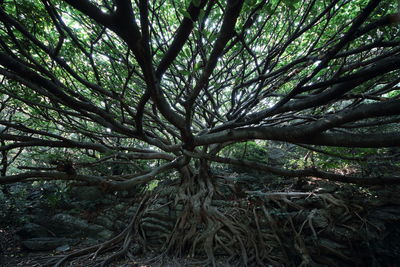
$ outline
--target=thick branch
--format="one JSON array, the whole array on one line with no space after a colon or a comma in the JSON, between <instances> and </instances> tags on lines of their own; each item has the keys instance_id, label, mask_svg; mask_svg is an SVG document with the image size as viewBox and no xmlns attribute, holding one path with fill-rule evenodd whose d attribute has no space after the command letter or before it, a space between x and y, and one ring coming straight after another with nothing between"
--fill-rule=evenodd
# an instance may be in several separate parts
<instances>
[{"instance_id":1,"label":"thick branch","mask_svg":"<svg viewBox=\"0 0 400 267\"><path fill-rule=\"evenodd\" d=\"M93 19L100 24L105 26L108 27L113 24L112 23L112 17L111 15L104 12L95 5L93 4L88 0L82 0L78 1L74 0L64 0L64 1L83 13Z\"/></svg>"},{"instance_id":2,"label":"thick branch","mask_svg":"<svg viewBox=\"0 0 400 267\"><path fill-rule=\"evenodd\" d=\"M193 30L194 24L198 19L200 12L200 10L204 7L208 0L201 0L200 5L196 7L192 2L187 10L187 11L191 18L184 18L181 24L177 30L175 34L174 40L163 57L156 71L156 75L159 80L163 74L168 68L182 49L183 45L185 44L188 39L190 34Z\"/></svg>"},{"instance_id":3,"label":"thick branch","mask_svg":"<svg viewBox=\"0 0 400 267\"><path fill-rule=\"evenodd\" d=\"M212 161L221 163L238 165L250 168L255 169L282 176L289 177L301 177L320 178L329 180L347 183L353 183L361 185L381 185L400 184L400 176L390 176L368 177L363 177L349 176L326 172L318 170L314 168L301 170L289 170L273 167L263 164L247 160L240 160L209 155L202 153L192 153L185 151L186 155L197 158L203 158Z\"/></svg>"},{"instance_id":4,"label":"thick branch","mask_svg":"<svg viewBox=\"0 0 400 267\"><path fill-rule=\"evenodd\" d=\"M293 132L297 128L291 127L284 127L280 128L276 127L251 127L239 129L226 130L216 133L207 134L196 137L194 143L197 146L207 145L233 141L237 142L247 140L257 139L264 140L270 140L283 141L293 143L320 145L328 146L349 147L363 147L367 148L382 147L394 147L400 145L400 135L398 132L375 134L325 133L319 134L312 136L304 136L304 132Z\"/></svg>"}]
</instances>

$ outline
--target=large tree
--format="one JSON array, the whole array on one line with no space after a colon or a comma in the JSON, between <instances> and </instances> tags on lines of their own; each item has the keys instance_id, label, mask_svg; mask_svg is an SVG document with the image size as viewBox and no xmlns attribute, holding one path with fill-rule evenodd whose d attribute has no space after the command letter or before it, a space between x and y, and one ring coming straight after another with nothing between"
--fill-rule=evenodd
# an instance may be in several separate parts
<instances>
[{"instance_id":1,"label":"large tree","mask_svg":"<svg viewBox=\"0 0 400 267\"><path fill-rule=\"evenodd\" d=\"M400 178L395 176L363 177L355 175L342 175L317 168L289 169L274 167L265 163L226 157L221 154L224 148L248 140L271 140L292 143L314 151L332 154L326 147L374 148L400 146L399 124L400 118L400 43L399 16L396 1L337 0L309 1L281 0L204 0L182 1L160 0L153 1L139 0L1 0L0 5L0 150L3 155L1 184L41 180L73 180L86 185L96 185L108 191L126 190L159 179L161 173L176 172L181 180L175 201L187 206L166 247L169 251L187 251L198 243L203 244L206 252L213 239L231 233L231 240L226 242L226 250L244 257L243 248L235 250L244 230L210 204L216 189L209 163L241 165L287 177L317 177L330 180L362 184L399 184ZM89 171L105 162L122 161L134 163L141 159L151 162L148 169L139 169L135 172L102 174ZM36 153L45 153L59 158L57 162L35 162L37 166L22 166L20 172L7 172L8 160L22 154L27 158Z\"/></svg>"}]
</instances>

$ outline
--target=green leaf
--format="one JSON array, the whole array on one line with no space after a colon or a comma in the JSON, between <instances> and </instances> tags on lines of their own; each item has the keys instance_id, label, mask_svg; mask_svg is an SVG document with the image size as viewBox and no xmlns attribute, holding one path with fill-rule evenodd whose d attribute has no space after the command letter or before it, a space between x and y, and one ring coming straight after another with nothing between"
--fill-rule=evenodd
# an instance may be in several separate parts
<instances>
[{"instance_id":1,"label":"green leaf","mask_svg":"<svg viewBox=\"0 0 400 267\"><path fill-rule=\"evenodd\" d=\"M184 55L188 58L192 57L191 56L191 53L189 49L186 47L183 49Z\"/></svg>"},{"instance_id":2,"label":"green leaf","mask_svg":"<svg viewBox=\"0 0 400 267\"><path fill-rule=\"evenodd\" d=\"M185 18L192 19L190 15L186 10L182 9L181 8L180 12Z\"/></svg>"},{"instance_id":3,"label":"green leaf","mask_svg":"<svg viewBox=\"0 0 400 267\"><path fill-rule=\"evenodd\" d=\"M283 0L284 3L289 9L294 10L296 9L295 5L298 1L299 3L299 0Z\"/></svg>"},{"instance_id":4,"label":"green leaf","mask_svg":"<svg viewBox=\"0 0 400 267\"><path fill-rule=\"evenodd\" d=\"M211 43L212 42L216 40L218 36L216 34L212 34L212 35L208 37L208 39Z\"/></svg>"},{"instance_id":5,"label":"green leaf","mask_svg":"<svg viewBox=\"0 0 400 267\"><path fill-rule=\"evenodd\" d=\"M180 71L181 73L182 74L186 76L191 74L191 72L187 70L182 70Z\"/></svg>"},{"instance_id":6,"label":"green leaf","mask_svg":"<svg viewBox=\"0 0 400 267\"><path fill-rule=\"evenodd\" d=\"M201 8L199 15L199 21L202 21L204 19L205 15L205 11L202 9Z\"/></svg>"},{"instance_id":7,"label":"green leaf","mask_svg":"<svg viewBox=\"0 0 400 267\"><path fill-rule=\"evenodd\" d=\"M256 5L257 1L258 0L247 0L246 3L247 5L252 6Z\"/></svg>"},{"instance_id":8,"label":"green leaf","mask_svg":"<svg viewBox=\"0 0 400 267\"><path fill-rule=\"evenodd\" d=\"M193 2L192 2L195 7L199 7L201 3L201 0L193 0Z\"/></svg>"},{"instance_id":9,"label":"green leaf","mask_svg":"<svg viewBox=\"0 0 400 267\"><path fill-rule=\"evenodd\" d=\"M271 6L269 4L268 6L267 4L266 9L267 14L272 14L273 12L273 10Z\"/></svg>"},{"instance_id":10,"label":"green leaf","mask_svg":"<svg viewBox=\"0 0 400 267\"><path fill-rule=\"evenodd\" d=\"M195 70L196 71L202 69L202 68L204 64L203 62L197 62L195 65L194 71Z\"/></svg>"}]
</instances>

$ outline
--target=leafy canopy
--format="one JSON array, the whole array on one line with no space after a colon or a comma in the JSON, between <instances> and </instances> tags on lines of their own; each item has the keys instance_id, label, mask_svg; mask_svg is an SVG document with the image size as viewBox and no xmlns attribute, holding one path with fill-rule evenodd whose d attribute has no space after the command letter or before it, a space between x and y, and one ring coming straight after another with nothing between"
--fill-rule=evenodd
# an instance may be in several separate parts
<instances>
[{"instance_id":1,"label":"leafy canopy","mask_svg":"<svg viewBox=\"0 0 400 267\"><path fill-rule=\"evenodd\" d=\"M79 180L91 184L105 184L116 191L155 179L156 175L167 170L176 170L182 173L197 159L250 166L288 176L312 176L353 182L357 180L314 170L272 169L256 156L247 161L223 156L224 147L249 140L272 140L299 144L319 153L336 154L317 146L374 148L397 146L400 142L398 124L400 117L399 82L399 17L396 1L337 0L311 1L283 0L230 0L226 1L202 0L185 1L71 0L3 0L0 5L0 136L4 170L20 152L26 157L43 154L71 160L78 172L70 173L51 171L51 160L31 163L37 167L27 166L28 172L13 171L10 175L4 174L1 183L50 178ZM87 170L103 162L134 162L139 159L150 161L147 166L118 175L96 174ZM366 183L377 183L373 178L362 180Z\"/></svg>"}]
</instances>

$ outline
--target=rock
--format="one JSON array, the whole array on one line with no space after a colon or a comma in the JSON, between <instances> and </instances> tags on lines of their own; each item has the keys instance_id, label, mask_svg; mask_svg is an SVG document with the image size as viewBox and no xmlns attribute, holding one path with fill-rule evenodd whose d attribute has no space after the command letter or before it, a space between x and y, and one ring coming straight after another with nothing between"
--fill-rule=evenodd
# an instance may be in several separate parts
<instances>
[{"instance_id":1,"label":"rock","mask_svg":"<svg viewBox=\"0 0 400 267\"><path fill-rule=\"evenodd\" d=\"M125 198L130 196L128 195L130 195L128 191L124 190L125 191L119 191L117 195L117 196Z\"/></svg>"},{"instance_id":2,"label":"rock","mask_svg":"<svg viewBox=\"0 0 400 267\"><path fill-rule=\"evenodd\" d=\"M110 205L114 204L114 200L106 198L104 198L100 200L100 203L104 205Z\"/></svg>"},{"instance_id":3,"label":"rock","mask_svg":"<svg viewBox=\"0 0 400 267\"><path fill-rule=\"evenodd\" d=\"M111 238L114 235L112 231L105 229L102 231L98 232L97 231L95 235L92 235L97 239L106 240Z\"/></svg>"},{"instance_id":4,"label":"rock","mask_svg":"<svg viewBox=\"0 0 400 267\"><path fill-rule=\"evenodd\" d=\"M51 232L49 230L42 226L34 223L27 223L16 232L16 233L20 238L24 240L24 239L44 237L48 237L52 236Z\"/></svg>"},{"instance_id":5,"label":"rock","mask_svg":"<svg viewBox=\"0 0 400 267\"><path fill-rule=\"evenodd\" d=\"M112 237L113 233L102 226L94 224L90 224L85 220L66 214L57 214L50 219L53 231L61 236L72 237L83 237L81 236L90 237L96 239L106 239Z\"/></svg>"},{"instance_id":6,"label":"rock","mask_svg":"<svg viewBox=\"0 0 400 267\"><path fill-rule=\"evenodd\" d=\"M31 201L41 199L43 194L42 191L38 190L36 190L31 192L30 192L27 197L27 200Z\"/></svg>"},{"instance_id":7,"label":"rock","mask_svg":"<svg viewBox=\"0 0 400 267\"><path fill-rule=\"evenodd\" d=\"M65 245L60 246L55 249L57 252L64 252L69 250L72 248L67 244Z\"/></svg>"},{"instance_id":8,"label":"rock","mask_svg":"<svg viewBox=\"0 0 400 267\"><path fill-rule=\"evenodd\" d=\"M136 206L138 205L134 205L130 207L129 207L126 212L126 213L131 215L135 213L138 207Z\"/></svg>"},{"instance_id":9,"label":"rock","mask_svg":"<svg viewBox=\"0 0 400 267\"><path fill-rule=\"evenodd\" d=\"M286 153L285 151L276 147L269 147L268 150L268 160L269 164L276 165L278 165L283 164L285 159Z\"/></svg>"},{"instance_id":10,"label":"rock","mask_svg":"<svg viewBox=\"0 0 400 267\"><path fill-rule=\"evenodd\" d=\"M49 212L48 214L49 210L48 208L33 207L35 208L28 208L27 212L27 222L29 222L37 224L37 225L46 226L48 222Z\"/></svg>"},{"instance_id":11,"label":"rock","mask_svg":"<svg viewBox=\"0 0 400 267\"><path fill-rule=\"evenodd\" d=\"M76 199L81 200L94 201L98 201L103 199L105 194L96 187L80 186L82 187L75 187L71 189L70 194L72 196Z\"/></svg>"},{"instance_id":12,"label":"rock","mask_svg":"<svg viewBox=\"0 0 400 267\"><path fill-rule=\"evenodd\" d=\"M114 226L117 231L121 231L125 229L127 227L127 223L124 222L120 220L119 220L115 221L115 222Z\"/></svg>"},{"instance_id":13,"label":"rock","mask_svg":"<svg viewBox=\"0 0 400 267\"><path fill-rule=\"evenodd\" d=\"M114 208L118 211L122 211L127 208L126 207L124 204L117 204Z\"/></svg>"},{"instance_id":14,"label":"rock","mask_svg":"<svg viewBox=\"0 0 400 267\"><path fill-rule=\"evenodd\" d=\"M73 245L75 245L79 242L75 239L61 238L49 237L45 237L47 238L33 238L22 241L22 246L27 249L35 251L46 251L55 249L62 246Z\"/></svg>"},{"instance_id":15,"label":"rock","mask_svg":"<svg viewBox=\"0 0 400 267\"><path fill-rule=\"evenodd\" d=\"M81 232L84 232L89 226L89 224L85 221L81 219L67 214L64 214L60 213L62 214L57 214L53 216L50 220L51 226L54 232L55 232L62 235L69 236L78 236L82 234Z\"/></svg>"},{"instance_id":16,"label":"rock","mask_svg":"<svg viewBox=\"0 0 400 267\"><path fill-rule=\"evenodd\" d=\"M256 177L248 174L241 174L237 177L233 179L236 181L243 182L258 182L260 181L260 177Z\"/></svg>"},{"instance_id":17,"label":"rock","mask_svg":"<svg viewBox=\"0 0 400 267\"><path fill-rule=\"evenodd\" d=\"M117 212L113 209L109 210L108 209L105 213L105 217L106 215L110 220L114 221L118 219L120 217L118 213L115 213Z\"/></svg>"},{"instance_id":18,"label":"rock","mask_svg":"<svg viewBox=\"0 0 400 267\"><path fill-rule=\"evenodd\" d=\"M97 224L103 226L108 229L113 229L114 223L113 219L112 221L108 216L99 216L93 221Z\"/></svg>"}]
</instances>

